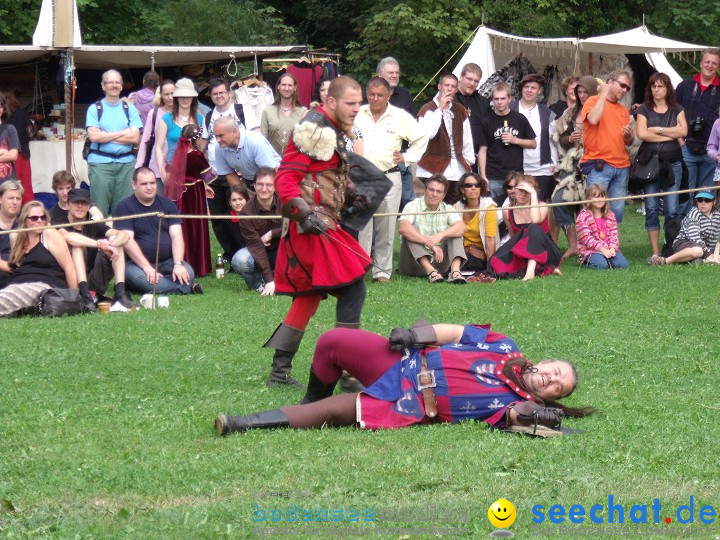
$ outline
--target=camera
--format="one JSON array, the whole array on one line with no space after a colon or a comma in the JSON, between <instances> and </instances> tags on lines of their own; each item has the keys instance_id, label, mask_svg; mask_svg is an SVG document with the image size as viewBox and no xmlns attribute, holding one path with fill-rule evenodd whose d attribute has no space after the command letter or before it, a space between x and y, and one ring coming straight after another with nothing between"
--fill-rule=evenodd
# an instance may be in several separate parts
<instances>
[{"instance_id":1,"label":"camera","mask_svg":"<svg viewBox=\"0 0 720 540\"><path fill-rule=\"evenodd\" d=\"M692 133L696 137L702 137L704 133L705 129L705 119L700 117L696 117L690 124L690 129Z\"/></svg>"}]
</instances>

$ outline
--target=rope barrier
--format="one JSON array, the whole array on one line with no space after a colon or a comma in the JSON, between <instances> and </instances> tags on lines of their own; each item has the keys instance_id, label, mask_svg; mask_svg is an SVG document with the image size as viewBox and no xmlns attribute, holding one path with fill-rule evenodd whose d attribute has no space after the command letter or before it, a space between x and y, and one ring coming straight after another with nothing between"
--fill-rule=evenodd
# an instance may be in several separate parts
<instances>
[{"instance_id":1,"label":"rope barrier","mask_svg":"<svg viewBox=\"0 0 720 540\"><path fill-rule=\"evenodd\" d=\"M99 220L91 220L55 225L46 225L42 227L22 228L7 230L0 230L0 236L8 234L49 229L58 229L97 223L104 223L148 217L158 217L162 219L168 217L176 219L237 220L265 220L282 219L281 215L260 215L252 216L228 215L218 216L208 215L174 214L169 215L162 212L149 212L127 216L106 218ZM592 199L596 201L605 201L610 202L624 200L639 200L651 197L660 197L668 195L692 193L703 191L715 191L720 190L720 186L706 187L672 191L653 194L628 195L621 197L598 199ZM566 206L579 205L591 202L591 200L586 199L577 201L554 203L545 203L541 205L513 205L512 209L527 209L539 207L551 208L558 206ZM436 214L485 212L491 209L470 208L462 210L454 209L432 212ZM387 213L376 213L372 217L396 217L404 215L424 215L428 212L389 212ZM493 210L501 209L504 207L497 207Z\"/></svg>"}]
</instances>

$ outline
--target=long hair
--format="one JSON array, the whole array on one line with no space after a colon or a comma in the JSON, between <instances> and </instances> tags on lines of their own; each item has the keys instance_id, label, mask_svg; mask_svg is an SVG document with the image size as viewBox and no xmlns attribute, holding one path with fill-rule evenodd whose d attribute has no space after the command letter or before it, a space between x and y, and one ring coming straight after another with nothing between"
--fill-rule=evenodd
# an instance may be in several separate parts
<instances>
[{"instance_id":1,"label":"long hair","mask_svg":"<svg viewBox=\"0 0 720 540\"><path fill-rule=\"evenodd\" d=\"M602 185L598 184L592 184L587 187L585 197L589 201L583 204L584 207L589 210L591 209L593 203L589 200L594 197L607 199L607 191ZM601 215L603 218L607 216L610 209L610 203L606 200L601 210Z\"/></svg>"},{"instance_id":2,"label":"long hair","mask_svg":"<svg viewBox=\"0 0 720 540\"><path fill-rule=\"evenodd\" d=\"M298 84L296 79L293 75L289 73L284 73L278 80L275 87L275 99L273 105L278 106L277 111L278 117L280 112L279 107L282 99L279 91L280 85L284 78L290 78L293 82L295 88L292 97L292 105L293 109L296 108L303 107L299 99L299 95Z\"/></svg>"},{"instance_id":3,"label":"long hair","mask_svg":"<svg viewBox=\"0 0 720 540\"><path fill-rule=\"evenodd\" d=\"M2 121L6 120L9 116L10 115L6 97L5 96L1 91L0 94L0 105L3 109L0 118Z\"/></svg>"},{"instance_id":4,"label":"long hair","mask_svg":"<svg viewBox=\"0 0 720 540\"><path fill-rule=\"evenodd\" d=\"M16 97L16 92L12 89L5 89L1 91L5 98L5 106L7 109L7 117L12 116L19 107L19 103Z\"/></svg>"},{"instance_id":5,"label":"long hair","mask_svg":"<svg viewBox=\"0 0 720 540\"><path fill-rule=\"evenodd\" d=\"M649 110L654 110L655 104L652 93L652 85L658 82L664 85L666 89L666 95L665 100L669 110L673 110L676 104L676 94L669 76L664 73L657 72L650 77L645 88L645 99L644 103Z\"/></svg>"},{"instance_id":6,"label":"long hair","mask_svg":"<svg viewBox=\"0 0 720 540\"><path fill-rule=\"evenodd\" d=\"M193 124L198 125L197 115L198 105L198 97L193 97L190 107L189 122ZM179 116L179 100L182 98L173 98L173 110L172 112L173 120L177 120Z\"/></svg>"},{"instance_id":7,"label":"long hair","mask_svg":"<svg viewBox=\"0 0 720 540\"><path fill-rule=\"evenodd\" d=\"M502 370L502 374L512 383L521 388L533 396L536 402L541 406L559 408L564 412L565 416L572 417L583 417L595 413L596 409L592 407L569 407L557 401L551 400L544 400L538 396L526 385L522 376L525 373L534 369L534 365L526 358L521 356L506 362ZM569 396L577 386L577 372L575 367L572 363L567 362L571 367L575 376L575 386L565 397Z\"/></svg>"},{"instance_id":8,"label":"long hair","mask_svg":"<svg viewBox=\"0 0 720 540\"><path fill-rule=\"evenodd\" d=\"M30 232L26 231L16 233L15 243L12 247L8 260L9 266L16 268L20 267L22 260L25 256L25 252L29 244ZM41 208L45 214L46 225L50 225L50 216L44 205L39 201L30 201L23 206L18 217L18 224L19 228L24 228L26 220L30 210L35 207Z\"/></svg>"},{"instance_id":9,"label":"long hair","mask_svg":"<svg viewBox=\"0 0 720 540\"><path fill-rule=\"evenodd\" d=\"M462 175L459 181L459 185L462 189L465 179L470 178L475 179L479 183L480 191L480 196L485 197L489 196L490 192L486 181L481 178L477 173L469 172ZM467 198L462 193L461 197L464 202Z\"/></svg>"}]
</instances>

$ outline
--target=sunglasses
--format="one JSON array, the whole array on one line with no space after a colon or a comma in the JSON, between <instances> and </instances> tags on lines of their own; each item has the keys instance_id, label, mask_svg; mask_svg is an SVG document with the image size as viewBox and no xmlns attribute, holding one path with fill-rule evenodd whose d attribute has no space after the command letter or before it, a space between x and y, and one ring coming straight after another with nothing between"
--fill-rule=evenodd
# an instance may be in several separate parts
<instances>
[{"instance_id":1,"label":"sunglasses","mask_svg":"<svg viewBox=\"0 0 720 540\"><path fill-rule=\"evenodd\" d=\"M47 218L43 215L40 216L27 216L26 220L27 219L33 222L38 222L47 220L45 219Z\"/></svg>"},{"instance_id":2,"label":"sunglasses","mask_svg":"<svg viewBox=\"0 0 720 540\"><path fill-rule=\"evenodd\" d=\"M480 185L477 183L464 183L462 187L465 188L479 188Z\"/></svg>"},{"instance_id":3,"label":"sunglasses","mask_svg":"<svg viewBox=\"0 0 720 540\"><path fill-rule=\"evenodd\" d=\"M697 201L701 203L712 203L713 201L713 199L703 198L696 198Z\"/></svg>"},{"instance_id":4,"label":"sunglasses","mask_svg":"<svg viewBox=\"0 0 720 540\"><path fill-rule=\"evenodd\" d=\"M628 84L617 81L614 81L618 83L618 84L623 90L628 91L631 89L631 85L630 87Z\"/></svg>"}]
</instances>

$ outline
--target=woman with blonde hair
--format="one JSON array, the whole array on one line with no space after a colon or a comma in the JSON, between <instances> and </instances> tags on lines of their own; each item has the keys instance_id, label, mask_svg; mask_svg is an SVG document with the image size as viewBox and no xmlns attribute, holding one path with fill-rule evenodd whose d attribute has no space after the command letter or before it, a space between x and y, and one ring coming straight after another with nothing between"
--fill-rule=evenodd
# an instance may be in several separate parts
<instances>
[{"instance_id":1,"label":"woman with blonde hair","mask_svg":"<svg viewBox=\"0 0 720 540\"><path fill-rule=\"evenodd\" d=\"M51 288L78 288L77 277L68 246L58 231L51 229L42 230L43 226L50 224L49 215L42 203L38 201L31 201L23 207L18 218L18 225L20 229L26 228L31 230L18 232L11 235L12 247L8 261L12 271L6 287L0 291L0 317L5 317L16 313L22 309L36 306L44 291Z\"/></svg>"},{"instance_id":2,"label":"woman with blonde hair","mask_svg":"<svg viewBox=\"0 0 720 540\"><path fill-rule=\"evenodd\" d=\"M624 269L629 267L629 263L619 249L619 241L616 218L607 199L607 193L604 187L598 184L588 186L585 197L588 201L583 206L576 219L576 227L578 238L579 263L588 268L599 270L614 268Z\"/></svg>"}]
</instances>

